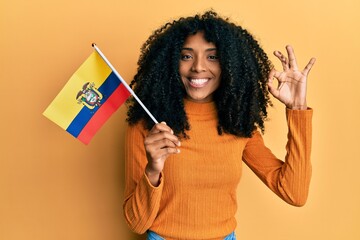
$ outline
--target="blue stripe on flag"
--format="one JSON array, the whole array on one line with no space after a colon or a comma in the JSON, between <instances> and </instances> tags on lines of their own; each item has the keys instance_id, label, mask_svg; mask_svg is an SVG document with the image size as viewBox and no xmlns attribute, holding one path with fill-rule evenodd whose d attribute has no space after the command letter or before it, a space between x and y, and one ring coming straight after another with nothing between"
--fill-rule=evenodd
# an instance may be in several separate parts
<instances>
[{"instance_id":1,"label":"blue stripe on flag","mask_svg":"<svg viewBox=\"0 0 360 240\"><path fill-rule=\"evenodd\" d=\"M88 107L84 106L67 128L66 131L73 135L75 137L77 137L85 126L93 116L99 108L100 107L96 107L93 109L89 109ZM112 71L110 74L104 82L98 89L100 93L104 96L100 102L101 106L104 103L120 84L121 83L120 81ZM74 98L76 97L75 95Z\"/></svg>"}]
</instances>

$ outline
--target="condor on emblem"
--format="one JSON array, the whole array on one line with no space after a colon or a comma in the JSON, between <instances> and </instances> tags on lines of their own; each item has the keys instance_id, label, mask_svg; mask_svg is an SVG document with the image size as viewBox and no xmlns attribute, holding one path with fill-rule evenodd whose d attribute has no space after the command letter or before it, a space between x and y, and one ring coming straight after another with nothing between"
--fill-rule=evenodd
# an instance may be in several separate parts
<instances>
[{"instance_id":1,"label":"condor on emblem","mask_svg":"<svg viewBox=\"0 0 360 240\"><path fill-rule=\"evenodd\" d=\"M95 84L93 83L88 82L84 84L82 90L79 91L76 97L78 104L82 104L90 109L94 109L96 106L100 106L101 105L100 102L103 97L102 95L95 86Z\"/></svg>"}]
</instances>

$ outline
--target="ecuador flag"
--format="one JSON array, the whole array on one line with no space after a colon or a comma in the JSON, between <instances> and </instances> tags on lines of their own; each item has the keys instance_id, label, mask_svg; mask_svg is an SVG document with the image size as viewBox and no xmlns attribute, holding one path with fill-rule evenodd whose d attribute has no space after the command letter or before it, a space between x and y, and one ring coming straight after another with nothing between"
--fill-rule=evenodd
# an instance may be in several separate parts
<instances>
[{"instance_id":1,"label":"ecuador flag","mask_svg":"<svg viewBox=\"0 0 360 240\"><path fill-rule=\"evenodd\" d=\"M81 141L85 144L88 144L92 138L100 128L107 120L126 100L130 95L128 90L95 50L73 75L60 92L44 112L43 114L52 121Z\"/></svg>"}]
</instances>

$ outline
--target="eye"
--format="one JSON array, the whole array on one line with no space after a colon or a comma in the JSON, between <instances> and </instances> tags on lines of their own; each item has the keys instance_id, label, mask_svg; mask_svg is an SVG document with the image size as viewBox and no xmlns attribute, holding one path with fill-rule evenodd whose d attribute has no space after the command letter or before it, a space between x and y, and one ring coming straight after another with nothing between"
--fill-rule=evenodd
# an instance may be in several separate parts
<instances>
[{"instance_id":1,"label":"eye","mask_svg":"<svg viewBox=\"0 0 360 240\"><path fill-rule=\"evenodd\" d=\"M213 60L214 60L214 61L219 59L220 58L216 55L210 55L209 54L208 59Z\"/></svg>"},{"instance_id":2,"label":"eye","mask_svg":"<svg viewBox=\"0 0 360 240\"><path fill-rule=\"evenodd\" d=\"M188 54L182 54L181 56L181 60L188 60L192 58L192 56Z\"/></svg>"}]
</instances>

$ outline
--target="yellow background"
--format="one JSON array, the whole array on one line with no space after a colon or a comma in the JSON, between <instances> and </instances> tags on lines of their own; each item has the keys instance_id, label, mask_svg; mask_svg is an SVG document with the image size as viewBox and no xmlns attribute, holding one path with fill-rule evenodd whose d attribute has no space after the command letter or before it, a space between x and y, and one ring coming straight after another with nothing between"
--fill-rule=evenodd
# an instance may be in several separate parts
<instances>
[{"instance_id":1,"label":"yellow background","mask_svg":"<svg viewBox=\"0 0 360 240\"><path fill-rule=\"evenodd\" d=\"M41 114L92 50L91 43L96 42L100 48L125 79L129 82L136 71L139 48L153 30L169 20L212 8L250 30L259 40L269 55L274 50L284 50L284 46L289 43L293 45L300 65L304 66L313 55L318 59L310 75L308 91L308 104L315 109L313 123L313 175L308 202L303 208L291 207L283 202L266 188L248 168L244 168L244 175L238 190L237 236L242 240L266 239L287 240L319 239L336 240L340 239L353 240L360 239L360 201L359 110L360 2L356 0L331 1L325 0L306 0L298 1L278 0L196 1L192 0L168 1L72 0L0 0L0 90L1 95L0 194L0 239L9 240L90 240L141 239L129 231L123 219L122 210L124 183L124 169L123 148L126 106L122 106L97 134L88 147L84 145ZM268 146L281 158L285 155L286 127L283 107L276 102L270 113L265 140Z\"/></svg>"}]
</instances>

